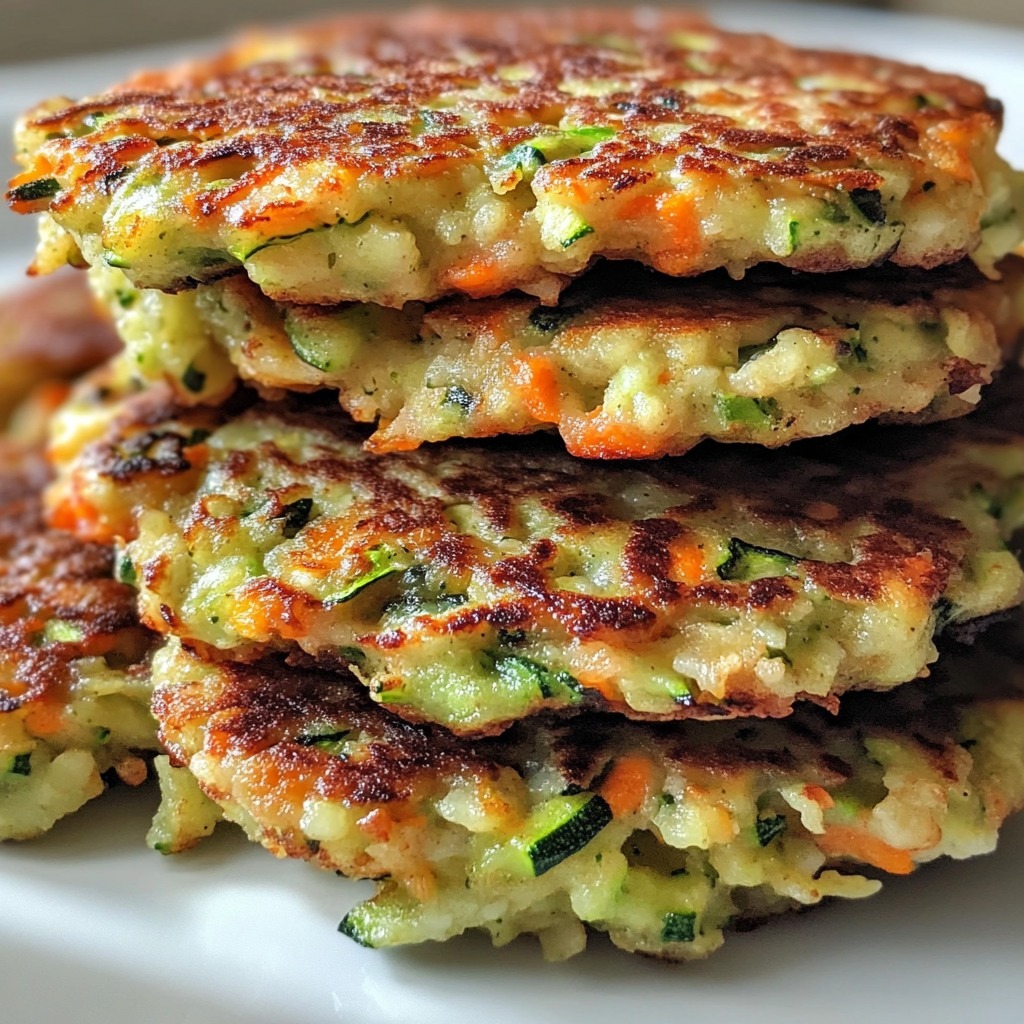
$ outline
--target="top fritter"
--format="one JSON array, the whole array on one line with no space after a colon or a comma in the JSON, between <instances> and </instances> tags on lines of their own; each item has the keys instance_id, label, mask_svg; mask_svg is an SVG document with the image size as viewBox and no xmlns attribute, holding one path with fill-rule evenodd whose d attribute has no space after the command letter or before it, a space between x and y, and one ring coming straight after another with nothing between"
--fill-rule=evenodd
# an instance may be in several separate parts
<instances>
[{"instance_id":1,"label":"top fritter","mask_svg":"<svg viewBox=\"0 0 1024 1024\"><path fill-rule=\"evenodd\" d=\"M58 98L33 111L21 126L17 145L24 170L11 183L8 199L18 212L49 211L61 230L45 229L38 268L81 259L122 268L135 285L173 291L242 270L275 300L314 303L360 300L395 306L452 292L484 297L520 288L549 301L597 256L638 259L665 273L684 276L726 266L734 275L763 260L823 273L886 261L927 268L970 255L985 271L1024 236L1016 175L995 153L1002 108L972 81L873 58L793 49L766 37L721 32L688 15L649 11L476 14L419 11L385 18L341 19L293 31L252 35L218 57L166 72L142 75L107 94L78 103Z\"/></svg>"}]
</instances>

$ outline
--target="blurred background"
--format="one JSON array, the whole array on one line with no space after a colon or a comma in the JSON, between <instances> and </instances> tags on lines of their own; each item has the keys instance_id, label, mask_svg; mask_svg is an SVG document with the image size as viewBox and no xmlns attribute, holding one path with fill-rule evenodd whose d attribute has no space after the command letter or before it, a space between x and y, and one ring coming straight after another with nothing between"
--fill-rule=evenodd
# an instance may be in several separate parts
<instances>
[{"instance_id":1,"label":"blurred background","mask_svg":"<svg viewBox=\"0 0 1024 1024\"><path fill-rule=\"evenodd\" d=\"M165 0L141 0L0 0L0 63L7 64L46 57L64 56L123 47L204 37L221 33L228 27L246 21L280 21L347 7L379 8L406 6L395 0L364 0L360 3L331 0ZM928 13L1024 26L1024 0L862 0L861 6ZM691 4L713 11L715 0L691 0ZM505 6L515 6L513 0L498 0ZM476 7L489 1L479 0Z\"/></svg>"}]
</instances>

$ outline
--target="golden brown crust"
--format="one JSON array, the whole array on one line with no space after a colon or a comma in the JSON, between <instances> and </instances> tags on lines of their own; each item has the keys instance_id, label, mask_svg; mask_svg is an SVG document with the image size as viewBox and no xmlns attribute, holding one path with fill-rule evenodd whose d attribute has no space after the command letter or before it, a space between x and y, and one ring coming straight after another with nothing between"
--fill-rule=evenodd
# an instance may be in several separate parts
<instances>
[{"instance_id":1,"label":"golden brown crust","mask_svg":"<svg viewBox=\"0 0 1024 1024\"><path fill-rule=\"evenodd\" d=\"M452 445L378 457L363 450L361 433L309 399L237 410L176 409L156 390L117 405L108 432L74 459L55 497L55 515L90 537L125 537L140 580L146 625L185 640L205 658L253 661L272 651L306 652L306 664L331 669L353 664L374 694L410 721L437 721L462 734L491 734L534 711L605 708L649 719L787 714L795 700L810 698L831 707L848 688L892 686L920 674L935 655L930 639L949 611L962 622L1017 603L1021 571L1003 544L1014 527L1021 458L1019 428L1003 419L998 395L991 416L923 430L862 432L857 440L807 445L801 454L715 448L645 465L593 466L546 444ZM450 698L472 687L496 698L493 704ZM229 583L219 566L239 567ZM831 657L825 679L817 666Z\"/></svg>"},{"instance_id":2,"label":"golden brown crust","mask_svg":"<svg viewBox=\"0 0 1024 1024\"><path fill-rule=\"evenodd\" d=\"M1024 685L1008 659L1021 656L1019 630L1011 626L993 631L997 652L971 652L953 644L935 679L912 683L882 698L870 693L850 695L838 715L807 705L782 722L754 720L711 723L627 723L617 716L590 713L568 718L543 718L515 726L499 738L459 739L439 727L405 722L370 700L363 687L347 673L327 673L274 656L246 666L228 662L206 663L193 654L176 663L193 676L156 689L153 706L166 748L184 765L200 752L220 766L211 774L230 779L223 769L236 773L229 790L209 794L220 801L250 800L265 813L264 826L281 817L298 819L304 801L312 798L339 802L351 807L404 803L446 790L453 778L495 778L502 770L535 771L546 763L568 784L593 789L615 755L645 755L709 787L749 773L780 786L792 777L833 790L863 773L863 737L911 742L939 776L951 784L961 775L964 712L1021 703ZM293 856L318 858L304 841L270 828L262 841ZM343 757L315 745L313 738L342 735L358 747L358 754Z\"/></svg>"},{"instance_id":3,"label":"golden brown crust","mask_svg":"<svg viewBox=\"0 0 1024 1024\"><path fill-rule=\"evenodd\" d=\"M133 280L172 291L229 273L264 244L339 223L355 224L366 213L416 220L409 196L393 207L390 189L403 182L423 190L422 210L450 203L497 172L495 162L542 135L601 129L601 140L544 162L531 184L538 201L569 204L597 235L565 261L577 234L552 242L537 259L512 258L501 248L536 243L529 233L466 248L407 291L374 291L386 305L458 291L478 297L520 286L551 296L556 273L578 274L592 255L642 258L666 273L688 275L725 264L740 270L763 259L779 259L794 268L826 273L890 258L903 265L935 266L974 252L979 246L986 171L1003 118L1001 105L968 79L865 56L795 49L765 36L728 33L671 12L451 14L416 11L386 18L340 19L282 34L257 35L210 60L142 75L103 95L77 104L55 101L27 120L26 171L13 180L8 199L21 213L48 208L76 234L116 238L132 251ZM699 203L688 217L663 205L690 205L694 189L740 208L749 197L721 198L740 183L770 194L772 183L793 200L842 198L860 207L873 242L852 255L849 236L821 239L787 252L773 241L750 254L730 242L706 258L693 249L712 210ZM185 232L172 246L174 269L153 269L153 243L130 200L115 232L99 232L92 212L83 220L75 210L107 205L116 192L163 187ZM266 286L276 299L324 302L359 297L333 282L324 291L293 279ZM953 234L903 231L919 208L958 223ZM966 201L959 213L932 204L938 194ZM673 217L680 221L673 237L661 236ZM609 209L620 227L603 223Z\"/></svg>"},{"instance_id":4,"label":"golden brown crust","mask_svg":"<svg viewBox=\"0 0 1024 1024\"><path fill-rule=\"evenodd\" d=\"M114 655L126 664L144 651L146 632L138 623L133 589L113 580L113 554L109 547L79 541L70 533L48 529L42 518L41 492L50 475L41 454L0 441L0 683L0 713L35 707L45 714L46 707L59 708L72 681L71 664L82 657ZM52 632L54 622L62 628Z\"/></svg>"}]
</instances>

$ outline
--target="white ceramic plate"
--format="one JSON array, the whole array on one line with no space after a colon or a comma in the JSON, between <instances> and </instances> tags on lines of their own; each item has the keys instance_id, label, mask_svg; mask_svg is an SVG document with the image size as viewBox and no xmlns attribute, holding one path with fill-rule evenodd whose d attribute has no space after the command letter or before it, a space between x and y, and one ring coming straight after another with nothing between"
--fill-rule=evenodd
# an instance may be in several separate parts
<instances>
[{"instance_id":1,"label":"white ceramic plate","mask_svg":"<svg viewBox=\"0 0 1024 1024\"><path fill-rule=\"evenodd\" d=\"M1010 823L996 855L969 863L940 863L891 884L873 900L822 908L730 939L709 962L673 967L619 954L597 936L586 954L560 966L543 964L536 944L523 940L500 952L476 937L408 951L371 952L336 934L336 922L369 889L294 863L281 863L227 831L181 858L160 858L141 845L155 798L153 792L116 792L64 823L39 842L0 848L0 1019L7 1024L328 1024L494 1024L736 1022L747 1024L946 1024L1019 1024L1024 1018L1024 819ZM1009 104L1004 153L1024 165L1024 98L1024 33L949 22L830 9L760 4L716 6L716 18L730 26L754 26L808 44L870 50L978 77ZM50 93L81 94L140 65L168 59L166 50L0 70L0 130L5 134L17 110ZM32 228L4 211L0 215L0 285L12 284L31 251Z\"/></svg>"}]
</instances>

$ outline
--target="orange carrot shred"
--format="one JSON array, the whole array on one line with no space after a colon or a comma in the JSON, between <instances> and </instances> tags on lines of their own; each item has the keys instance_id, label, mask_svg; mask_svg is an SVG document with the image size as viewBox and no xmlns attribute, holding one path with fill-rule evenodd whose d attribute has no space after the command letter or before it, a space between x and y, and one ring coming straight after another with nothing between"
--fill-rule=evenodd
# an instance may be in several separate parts
<instances>
[{"instance_id":1,"label":"orange carrot shred","mask_svg":"<svg viewBox=\"0 0 1024 1024\"><path fill-rule=\"evenodd\" d=\"M608 804L615 817L621 817L637 811L649 796L653 781L653 768L649 759L639 756L625 756L615 760L600 789L600 794Z\"/></svg>"},{"instance_id":2,"label":"orange carrot shred","mask_svg":"<svg viewBox=\"0 0 1024 1024\"><path fill-rule=\"evenodd\" d=\"M560 390L555 369L550 359L540 355L519 357L512 365L512 377L515 388L530 413L538 422L551 423L558 423L560 419Z\"/></svg>"},{"instance_id":3,"label":"orange carrot shred","mask_svg":"<svg viewBox=\"0 0 1024 1024\"><path fill-rule=\"evenodd\" d=\"M865 863L895 875L909 875L914 869L914 862L909 852L891 846L882 840L863 831L845 826L830 826L822 836L815 837L816 844L823 853L830 856L849 858L855 858Z\"/></svg>"},{"instance_id":4,"label":"orange carrot shred","mask_svg":"<svg viewBox=\"0 0 1024 1024\"><path fill-rule=\"evenodd\" d=\"M691 542L683 542L672 545L671 552L672 560L671 575L689 586L695 586L703 580L705 573L705 560L703 548Z\"/></svg>"}]
</instances>

